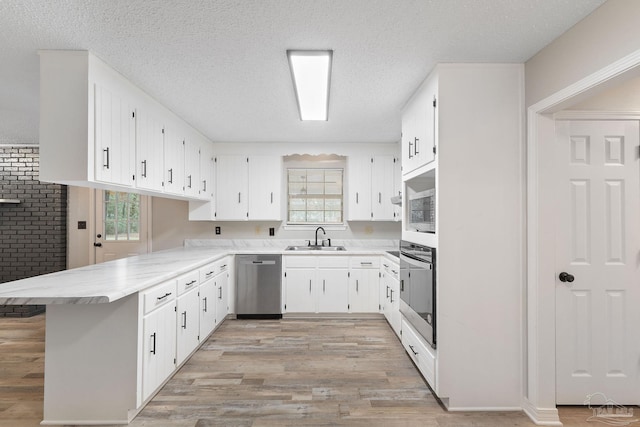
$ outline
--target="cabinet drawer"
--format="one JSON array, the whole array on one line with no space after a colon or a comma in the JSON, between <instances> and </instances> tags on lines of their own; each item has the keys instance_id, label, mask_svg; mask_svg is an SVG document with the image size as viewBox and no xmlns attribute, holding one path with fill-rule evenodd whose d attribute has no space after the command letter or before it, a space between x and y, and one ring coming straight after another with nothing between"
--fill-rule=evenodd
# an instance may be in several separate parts
<instances>
[{"instance_id":1,"label":"cabinet drawer","mask_svg":"<svg viewBox=\"0 0 640 427\"><path fill-rule=\"evenodd\" d=\"M404 318L402 320L402 343L407 352L418 368L431 387L436 391L435 378L435 370L436 354L427 343L422 340Z\"/></svg>"},{"instance_id":2,"label":"cabinet drawer","mask_svg":"<svg viewBox=\"0 0 640 427\"><path fill-rule=\"evenodd\" d=\"M379 268L380 264L380 256L351 256L350 268Z\"/></svg>"},{"instance_id":3,"label":"cabinet drawer","mask_svg":"<svg viewBox=\"0 0 640 427\"><path fill-rule=\"evenodd\" d=\"M391 262L390 261L386 259L382 259L382 261L381 261L384 272L388 277L392 277L399 280L399 267L397 263Z\"/></svg>"},{"instance_id":4,"label":"cabinet drawer","mask_svg":"<svg viewBox=\"0 0 640 427\"><path fill-rule=\"evenodd\" d=\"M176 296L176 280L170 280L170 281L163 283L141 293L144 306L144 313L145 315L171 301L175 300Z\"/></svg>"},{"instance_id":5,"label":"cabinet drawer","mask_svg":"<svg viewBox=\"0 0 640 427\"><path fill-rule=\"evenodd\" d=\"M315 268L317 264L316 257L312 256L283 256L283 262L286 268Z\"/></svg>"},{"instance_id":6,"label":"cabinet drawer","mask_svg":"<svg viewBox=\"0 0 640 427\"><path fill-rule=\"evenodd\" d=\"M179 296L186 292L197 287L199 282L199 270L196 270L181 276L177 278L177 290Z\"/></svg>"},{"instance_id":7,"label":"cabinet drawer","mask_svg":"<svg viewBox=\"0 0 640 427\"><path fill-rule=\"evenodd\" d=\"M215 262L215 265L216 275L223 272L228 270L229 268L229 259L230 258L226 257L224 258L219 260Z\"/></svg>"},{"instance_id":8,"label":"cabinet drawer","mask_svg":"<svg viewBox=\"0 0 640 427\"><path fill-rule=\"evenodd\" d=\"M199 269L199 277L200 283L203 283L210 279L211 279L216 275L216 271L217 263L211 263L204 266Z\"/></svg>"},{"instance_id":9,"label":"cabinet drawer","mask_svg":"<svg viewBox=\"0 0 640 427\"><path fill-rule=\"evenodd\" d=\"M318 268L345 268L345 269L349 267L349 256L319 256L317 262Z\"/></svg>"}]
</instances>

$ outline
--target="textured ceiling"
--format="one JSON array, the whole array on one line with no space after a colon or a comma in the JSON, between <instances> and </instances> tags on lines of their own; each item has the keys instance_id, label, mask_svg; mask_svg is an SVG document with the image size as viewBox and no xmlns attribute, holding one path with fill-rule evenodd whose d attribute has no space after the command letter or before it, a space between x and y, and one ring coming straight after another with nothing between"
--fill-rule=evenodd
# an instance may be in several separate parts
<instances>
[{"instance_id":1,"label":"textured ceiling","mask_svg":"<svg viewBox=\"0 0 640 427\"><path fill-rule=\"evenodd\" d=\"M38 49L69 49L90 50L214 141L375 142L396 142L400 135L400 108L436 62L523 62L602 4L602 0L0 0L0 142L36 143L38 139ZM289 49L334 49L329 122L299 122L285 50Z\"/></svg>"}]
</instances>

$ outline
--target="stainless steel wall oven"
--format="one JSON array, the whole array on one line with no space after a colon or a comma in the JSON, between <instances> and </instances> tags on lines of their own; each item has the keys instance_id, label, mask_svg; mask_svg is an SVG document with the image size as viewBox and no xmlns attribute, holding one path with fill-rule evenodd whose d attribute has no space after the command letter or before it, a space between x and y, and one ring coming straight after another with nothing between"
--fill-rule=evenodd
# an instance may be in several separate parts
<instances>
[{"instance_id":1,"label":"stainless steel wall oven","mask_svg":"<svg viewBox=\"0 0 640 427\"><path fill-rule=\"evenodd\" d=\"M433 348L436 348L437 337L436 328L436 249L402 240L400 244L400 310L407 320Z\"/></svg>"}]
</instances>

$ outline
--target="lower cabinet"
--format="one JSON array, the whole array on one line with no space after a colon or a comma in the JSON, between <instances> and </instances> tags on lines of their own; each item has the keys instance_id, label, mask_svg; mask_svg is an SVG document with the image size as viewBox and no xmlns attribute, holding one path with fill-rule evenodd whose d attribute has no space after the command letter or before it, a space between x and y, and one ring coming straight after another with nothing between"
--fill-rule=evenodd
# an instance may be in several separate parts
<instances>
[{"instance_id":1,"label":"lower cabinet","mask_svg":"<svg viewBox=\"0 0 640 427\"><path fill-rule=\"evenodd\" d=\"M215 325L217 326L225 320L229 312L229 269L226 261L218 267L218 274L214 277L215 295Z\"/></svg>"},{"instance_id":2,"label":"lower cabinet","mask_svg":"<svg viewBox=\"0 0 640 427\"><path fill-rule=\"evenodd\" d=\"M438 390L436 382L436 353L419 335L406 320L402 319L401 323L402 333L402 343L408 354L422 374L433 390Z\"/></svg>"},{"instance_id":3,"label":"lower cabinet","mask_svg":"<svg viewBox=\"0 0 640 427\"><path fill-rule=\"evenodd\" d=\"M142 401L146 400L171 374L175 370L176 364L176 314L175 281L171 281L168 285L158 285L143 295L145 303L145 315L143 319L143 344L142 367ZM153 309L147 312L147 307ZM158 307L151 307L152 303Z\"/></svg>"},{"instance_id":4,"label":"lower cabinet","mask_svg":"<svg viewBox=\"0 0 640 427\"><path fill-rule=\"evenodd\" d=\"M369 257L352 257L350 263L349 286L349 311L352 313L375 313L379 311L379 291L380 271L379 266L380 260L380 256L371 256Z\"/></svg>"},{"instance_id":5,"label":"lower cabinet","mask_svg":"<svg viewBox=\"0 0 640 427\"><path fill-rule=\"evenodd\" d=\"M214 269L214 265L211 264L200 269L200 275L202 282L199 289L200 305L200 325L199 334L202 341L214 330L216 324L216 283L213 279Z\"/></svg>"},{"instance_id":6,"label":"lower cabinet","mask_svg":"<svg viewBox=\"0 0 640 427\"><path fill-rule=\"evenodd\" d=\"M380 293L380 303L382 311L395 333L400 337L401 325L400 300L399 302L400 294L399 271L398 265L385 259L383 262Z\"/></svg>"},{"instance_id":7,"label":"lower cabinet","mask_svg":"<svg viewBox=\"0 0 640 427\"><path fill-rule=\"evenodd\" d=\"M284 273L283 284L284 304L283 313L348 313L348 284L349 278L348 257L333 256L283 256Z\"/></svg>"},{"instance_id":8,"label":"lower cabinet","mask_svg":"<svg viewBox=\"0 0 640 427\"><path fill-rule=\"evenodd\" d=\"M197 288L195 288L180 296L177 301L177 349L176 353L177 365L179 365L197 348L200 341L199 330L200 330L199 323L200 317L199 308L200 302Z\"/></svg>"}]
</instances>

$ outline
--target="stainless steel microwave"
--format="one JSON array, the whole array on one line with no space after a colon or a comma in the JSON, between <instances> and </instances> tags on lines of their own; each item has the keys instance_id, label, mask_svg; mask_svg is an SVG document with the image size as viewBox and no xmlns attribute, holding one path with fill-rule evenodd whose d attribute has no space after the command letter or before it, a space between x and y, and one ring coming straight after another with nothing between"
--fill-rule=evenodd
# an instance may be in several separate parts
<instances>
[{"instance_id":1,"label":"stainless steel microwave","mask_svg":"<svg viewBox=\"0 0 640 427\"><path fill-rule=\"evenodd\" d=\"M435 189L430 189L416 193L414 193L409 200L409 209L408 218L409 230L421 232L432 233L436 233L436 198Z\"/></svg>"}]
</instances>

